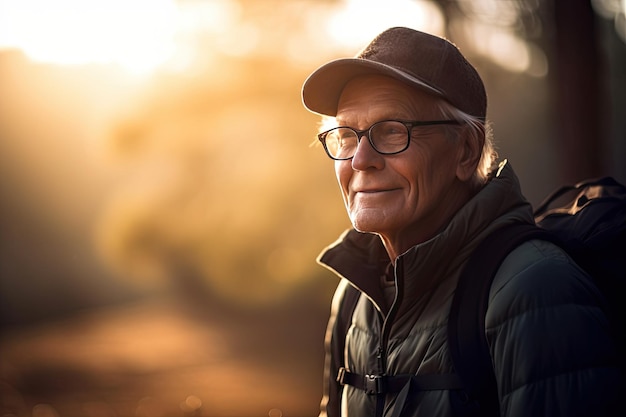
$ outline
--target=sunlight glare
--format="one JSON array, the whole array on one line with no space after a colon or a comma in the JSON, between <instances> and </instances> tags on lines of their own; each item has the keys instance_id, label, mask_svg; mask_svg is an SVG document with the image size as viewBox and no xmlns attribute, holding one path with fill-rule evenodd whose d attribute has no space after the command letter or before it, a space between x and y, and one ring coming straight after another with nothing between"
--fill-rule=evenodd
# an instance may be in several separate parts
<instances>
[{"instance_id":1,"label":"sunlight glare","mask_svg":"<svg viewBox=\"0 0 626 417\"><path fill-rule=\"evenodd\" d=\"M467 40L471 45L472 49L504 69L513 72L526 73L530 75L540 77L546 75L548 70L545 55L541 52L539 48L534 48L515 35L512 31L505 29L477 22L464 22L458 26L462 32L459 36Z\"/></svg>"},{"instance_id":2,"label":"sunlight glare","mask_svg":"<svg viewBox=\"0 0 626 417\"><path fill-rule=\"evenodd\" d=\"M244 56L253 52L260 40L260 31L253 23L242 23L231 29L231 33L227 36L220 37L217 46L222 53L232 56Z\"/></svg>"},{"instance_id":3,"label":"sunlight glare","mask_svg":"<svg viewBox=\"0 0 626 417\"><path fill-rule=\"evenodd\" d=\"M59 0L52 2L41 0L0 0L0 48L19 48L33 60L68 65L92 63L116 63L133 72L147 72L167 60L173 52L173 41L177 14L174 0L109 0L105 1L91 0Z\"/></svg>"},{"instance_id":4,"label":"sunlight glare","mask_svg":"<svg viewBox=\"0 0 626 417\"><path fill-rule=\"evenodd\" d=\"M327 29L333 39L346 47L353 48L365 45L375 35L388 28L396 26L403 26L424 31L435 34L442 34L444 27L443 15L437 5L430 1L398 0L391 0L384 2L373 0L346 0L342 8L336 12L328 22Z\"/></svg>"},{"instance_id":5,"label":"sunlight glare","mask_svg":"<svg viewBox=\"0 0 626 417\"><path fill-rule=\"evenodd\" d=\"M626 43L626 0L592 0L591 2L595 12L604 18L609 20L613 20L615 30L619 37Z\"/></svg>"}]
</instances>

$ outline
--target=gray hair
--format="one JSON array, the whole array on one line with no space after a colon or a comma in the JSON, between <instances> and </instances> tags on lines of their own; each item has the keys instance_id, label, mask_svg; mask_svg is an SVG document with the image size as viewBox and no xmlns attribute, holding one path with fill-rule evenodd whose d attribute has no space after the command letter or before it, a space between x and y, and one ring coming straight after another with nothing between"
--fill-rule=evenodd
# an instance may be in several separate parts
<instances>
[{"instance_id":1,"label":"gray hair","mask_svg":"<svg viewBox=\"0 0 626 417\"><path fill-rule=\"evenodd\" d=\"M475 172L473 180L477 186L484 185L487 181L490 174L496 166L498 155L495 148L493 132L490 122L463 112L451 104L443 100L437 100L436 106L441 113L442 117L459 121L462 125L466 125L469 131L470 139L478 141L483 143L480 159ZM447 130L450 133L456 129L452 128Z\"/></svg>"}]
</instances>

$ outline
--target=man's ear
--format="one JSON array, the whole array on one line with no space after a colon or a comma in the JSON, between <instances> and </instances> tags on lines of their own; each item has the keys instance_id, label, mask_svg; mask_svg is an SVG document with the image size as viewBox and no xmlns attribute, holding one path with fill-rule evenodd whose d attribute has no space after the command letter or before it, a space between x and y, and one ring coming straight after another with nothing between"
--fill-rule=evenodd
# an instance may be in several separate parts
<instances>
[{"instance_id":1,"label":"man's ear","mask_svg":"<svg viewBox=\"0 0 626 417\"><path fill-rule=\"evenodd\" d=\"M458 142L458 158L456 176L462 181L469 181L474 174L481 158L484 141L484 136L471 133L470 126L464 125L459 133Z\"/></svg>"}]
</instances>

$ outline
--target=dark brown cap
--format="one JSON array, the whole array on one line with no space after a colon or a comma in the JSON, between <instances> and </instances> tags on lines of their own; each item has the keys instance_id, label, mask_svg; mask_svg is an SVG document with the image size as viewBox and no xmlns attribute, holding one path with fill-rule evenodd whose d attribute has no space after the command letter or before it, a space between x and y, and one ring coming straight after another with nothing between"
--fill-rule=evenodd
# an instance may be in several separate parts
<instances>
[{"instance_id":1,"label":"dark brown cap","mask_svg":"<svg viewBox=\"0 0 626 417\"><path fill-rule=\"evenodd\" d=\"M339 97L346 84L354 77L371 74L386 75L435 95L443 98L459 109L473 116L484 119L486 115L487 99L483 82L475 69L464 57L456 46L442 38L407 28L397 27L386 30L380 34L354 58L338 59L321 66L308 77L302 88L302 99L306 108L315 113L332 116L336 116Z\"/></svg>"}]
</instances>

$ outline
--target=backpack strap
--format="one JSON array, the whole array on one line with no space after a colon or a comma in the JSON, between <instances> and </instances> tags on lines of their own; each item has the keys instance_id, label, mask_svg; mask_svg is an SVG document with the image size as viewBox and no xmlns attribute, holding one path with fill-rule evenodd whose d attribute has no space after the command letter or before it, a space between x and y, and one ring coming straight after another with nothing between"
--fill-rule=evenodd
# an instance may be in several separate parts
<instances>
[{"instance_id":1,"label":"backpack strap","mask_svg":"<svg viewBox=\"0 0 626 417\"><path fill-rule=\"evenodd\" d=\"M328 397L324 405L329 416L335 416L334 410L340 410L341 405L341 386L338 377L344 367L344 352L346 336L351 324L351 318L355 309L361 293L354 287L346 282L344 291L336 313L335 322L333 326L332 333L326 336L332 339L329 343L330 350L327 354L326 358L328 370L325 376L324 385L326 394Z\"/></svg>"},{"instance_id":2,"label":"backpack strap","mask_svg":"<svg viewBox=\"0 0 626 417\"><path fill-rule=\"evenodd\" d=\"M370 394L381 394L399 391L399 397L408 395L408 388L415 391L436 390L450 390L452 403L459 415L489 417L499 416L499 400L496 381L489 349L485 335L485 318L491 284L496 273L505 257L518 246L524 242L533 239L555 241L554 236L533 224L516 223L501 228L485 238L472 253L461 273L456 291L453 297L447 331L449 348L456 374L434 375L422 375L364 376L350 372L343 363L343 351L345 339L360 292L349 284L339 311L336 331L337 341L335 352L337 382L354 386Z\"/></svg>"},{"instance_id":3,"label":"backpack strap","mask_svg":"<svg viewBox=\"0 0 626 417\"><path fill-rule=\"evenodd\" d=\"M517 223L506 226L494 232L483 240L473 252L462 271L453 299L448 324L448 343L455 370L464 382L466 392L470 399L478 407L480 416L499 416L499 396L491 357L485 334L485 318L488 305L489 292L494 277L505 257L523 242L532 239L554 240L547 232L532 224Z\"/></svg>"},{"instance_id":4,"label":"backpack strap","mask_svg":"<svg viewBox=\"0 0 626 417\"><path fill-rule=\"evenodd\" d=\"M399 393L410 381L416 391L463 389L463 383L456 374L435 374L417 375L411 374L389 375L362 375L351 372L345 368L340 368L337 380L341 385L347 384L364 391L370 395L375 395L391 393Z\"/></svg>"}]
</instances>

